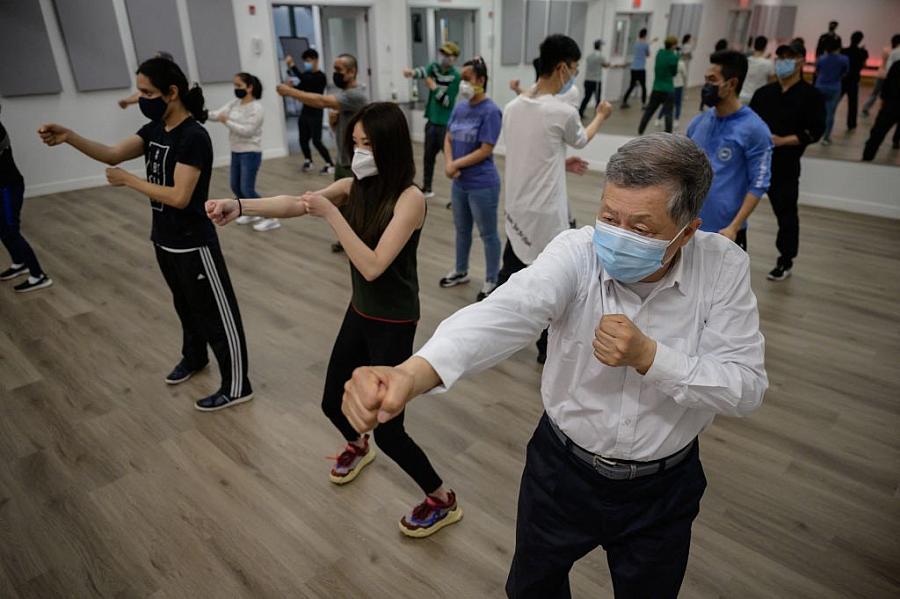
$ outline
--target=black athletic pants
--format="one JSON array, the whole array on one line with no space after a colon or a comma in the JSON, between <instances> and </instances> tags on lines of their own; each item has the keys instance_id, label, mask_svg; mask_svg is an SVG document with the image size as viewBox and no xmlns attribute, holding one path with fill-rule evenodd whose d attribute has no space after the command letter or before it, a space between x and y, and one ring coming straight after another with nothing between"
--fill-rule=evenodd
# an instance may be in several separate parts
<instances>
[{"instance_id":1,"label":"black athletic pants","mask_svg":"<svg viewBox=\"0 0 900 599\"><path fill-rule=\"evenodd\" d=\"M595 97L595 103L594 101L595 110L601 101L602 81L600 80L584 80L584 95L579 108L579 115L583 118L585 110L593 95Z\"/></svg>"},{"instance_id":2,"label":"black athletic pants","mask_svg":"<svg viewBox=\"0 0 900 599\"><path fill-rule=\"evenodd\" d=\"M426 122L425 129L424 144L423 187L425 191L431 191L432 187L434 168L436 157L443 149L447 125L438 125L430 122Z\"/></svg>"},{"instance_id":3,"label":"black athletic pants","mask_svg":"<svg viewBox=\"0 0 900 599\"><path fill-rule=\"evenodd\" d=\"M208 362L207 345L211 347L218 363L221 377L220 392L232 398L245 396L252 391L248 376L246 343L238 306L221 250L217 243L186 250L168 250L155 245L157 259L163 275L172 293L175 308L182 325L183 337L182 356L188 369L199 369Z\"/></svg>"},{"instance_id":4,"label":"black athletic pants","mask_svg":"<svg viewBox=\"0 0 900 599\"><path fill-rule=\"evenodd\" d=\"M504 249L501 268L498 277L498 286L506 282L512 275L528 266L516 255L508 239L507 240ZM548 336L548 330L544 329L536 344L539 354L546 355Z\"/></svg>"},{"instance_id":5,"label":"black athletic pants","mask_svg":"<svg viewBox=\"0 0 900 599\"><path fill-rule=\"evenodd\" d=\"M664 472L628 480L613 480L606 478L573 456L555 436L545 414L528 444L525 466L520 485L516 526L516 547L506 587L507 596L514 599L570 599L569 572L576 561L600 546L605 550L616 599L676 599L688 562L692 523L698 513L706 482L696 441L684 461Z\"/></svg>"},{"instance_id":6,"label":"black athletic pants","mask_svg":"<svg viewBox=\"0 0 900 599\"><path fill-rule=\"evenodd\" d=\"M653 91L645 109L640 122L638 131L639 135L643 134L649 122L658 108L662 105L662 113L665 119L665 131L671 134L673 127L674 92Z\"/></svg>"},{"instance_id":7,"label":"black athletic pants","mask_svg":"<svg viewBox=\"0 0 900 599\"><path fill-rule=\"evenodd\" d=\"M395 366L411 357L417 322L397 323L362 317L351 305L347 310L340 330L336 339L328 365L322 403L322 410L348 442L357 441L359 435L342 412L344 386L356 368L366 366ZM426 494L434 492L443 484L424 452L404 430L404 412L396 417L376 427L373 434L376 444L411 477Z\"/></svg>"},{"instance_id":8,"label":"black athletic pants","mask_svg":"<svg viewBox=\"0 0 900 599\"><path fill-rule=\"evenodd\" d=\"M646 104L647 99L646 84L646 70L636 70L632 69L630 72L631 77L629 86L623 98L622 105L627 105L630 94L637 85L640 85L641 89L641 99L642 105Z\"/></svg>"},{"instance_id":9,"label":"black athletic pants","mask_svg":"<svg viewBox=\"0 0 900 599\"><path fill-rule=\"evenodd\" d=\"M865 145L862 159L865 161L870 161L874 159L879 147L892 127L894 127L893 141L894 145L900 143L900 101L889 102L883 100L882 104L875 121L870 131L870 135Z\"/></svg>"},{"instance_id":10,"label":"black athletic pants","mask_svg":"<svg viewBox=\"0 0 900 599\"><path fill-rule=\"evenodd\" d=\"M799 159L786 162L772 160L771 183L767 193L778 224L778 230L776 240L776 247L779 252L778 264L788 268L792 267L793 259L798 255L799 241L799 222L798 207L800 164Z\"/></svg>"},{"instance_id":11,"label":"black athletic pants","mask_svg":"<svg viewBox=\"0 0 900 599\"><path fill-rule=\"evenodd\" d=\"M305 116L305 110L298 119L299 141L305 160L312 161L312 155L310 147L310 139L328 166L333 164L328 150L322 141L322 117L321 112L316 116Z\"/></svg>"}]
</instances>

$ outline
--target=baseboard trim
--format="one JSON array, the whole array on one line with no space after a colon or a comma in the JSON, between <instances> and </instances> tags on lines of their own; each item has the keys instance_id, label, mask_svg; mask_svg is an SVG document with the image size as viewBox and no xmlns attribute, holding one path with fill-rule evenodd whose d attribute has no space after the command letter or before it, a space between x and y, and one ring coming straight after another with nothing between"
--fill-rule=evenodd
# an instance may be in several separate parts
<instances>
[{"instance_id":1,"label":"baseboard trim","mask_svg":"<svg viewBox=\"0 0 900 599\"><path fill-rule=\"evenodd\" d=\"M33 197L51 194L103 186L107 185L106 177L101 175L84 177L27 186L25 190L25 197ZM270 148L263 151L263 160L288 156L286 148ZM214 158L213 164L214 168L230 165L231 158L230 153ZM142 178L146 175L144 169L139 168L135 169L125 169L131 173Z\"/></svg>"}]
</instances>

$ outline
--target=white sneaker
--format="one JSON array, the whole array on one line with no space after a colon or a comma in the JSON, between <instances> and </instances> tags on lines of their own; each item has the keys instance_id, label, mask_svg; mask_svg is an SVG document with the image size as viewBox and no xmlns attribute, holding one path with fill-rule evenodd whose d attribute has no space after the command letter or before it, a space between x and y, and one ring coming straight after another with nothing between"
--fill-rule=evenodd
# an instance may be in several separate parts
<instances>
[{"instance_id":1,"label":"white sneaker","mask_svg":"<svg viewBox=\"0 0 900 599\"><path fill-rule=\"evenodd\" d=\"M256 216L242 215L235 220L238 225L244 225L253 223L262 220L261 217Z\"/></svg>"},{"instance_id":2,"label":"white sneaker","mask_svg":"<svg viewBox=\"0 0 900 599\"><path fill-rule=\"evenodd\" d=\"M663 125L663 119L658 119L660 118L656 119L655 124L656 128L661 128Z\"/></svg>"},{"instance_id":3,"label":"white sneaker","mask_svg":"<svg viewBox=\"0 0 900 599\"><path fill-rule=\"evenodd\" d=\"M497 287L497 283L492 281L485 281L481 290L477 295L476 301L481 301L490 295Z\"/></svg>"},{"instance_id":4,"label":"white sneaker","mask_svg":"<svg viewBox=\"0 0 900 599\"><path fill-rule=\"evenodd\" d=\"M680 124L679 120L677 119L675 119L673 125L674 128L679 128Z\"/></svg>"},{"instance_id":5,"label":"white sneaker","mask_svg":"<svg viewBox=\"0 0 900 599\"><path fill-rule=\"evenodd\" d=\"M424 192L424 198L429 199L427 198L431 198L435 196L435 193L431 190L427 190L425 191Z\"/></svg>"},{"instance_id":6,"label":"white sneaker","mask_svg":"<svg viewBox=\"0 0 900 599\"><path fill-rule=\"evenodd\" d=\"M279 219L275 218L267 218L253 225L253 230L261 232L270 231L281 227Z\"/></svg>"}]
</instances>

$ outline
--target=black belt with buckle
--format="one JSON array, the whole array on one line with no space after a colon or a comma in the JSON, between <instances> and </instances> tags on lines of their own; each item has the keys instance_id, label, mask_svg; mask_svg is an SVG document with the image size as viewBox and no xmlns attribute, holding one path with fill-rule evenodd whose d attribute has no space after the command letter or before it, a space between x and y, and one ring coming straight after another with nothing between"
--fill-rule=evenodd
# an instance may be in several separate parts
<instances>
[{"instance_id":1,"label":"black belt with buckle","mask_svg":"<svg viewBox=\"0 0 900 599\"><path fill-rule=\"evenodd\" d=\"M650 462L633 462L613 460L590 452L578 446L562 431L550 417L546 416L551 429L559 440L569 452L603 476L612 480L629 480L658 473L671 468L685 460L688 456L695 443L696 439L691 441L687 446L668 457Z\"/></svg>"}]
</instances>

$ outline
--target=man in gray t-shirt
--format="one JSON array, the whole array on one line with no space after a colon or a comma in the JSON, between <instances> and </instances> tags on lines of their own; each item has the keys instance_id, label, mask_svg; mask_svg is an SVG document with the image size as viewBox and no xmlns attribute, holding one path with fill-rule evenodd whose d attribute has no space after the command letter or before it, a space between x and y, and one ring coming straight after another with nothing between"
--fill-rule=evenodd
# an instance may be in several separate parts
<instances>
[{"instance_id":1,"label":"man in gray t-shirt","mask_svg":"<svg viewBox=\"0 0 900 599\"><path fill-rule=\"evenodd\" d=\"M329 122L335 134L338 158L335 173L335 180L353 175L350 169L353 151L352 146L345 147L344 138L347 126L354 115L369 102L367 96L359 87L357 80L358 67L356 58L349 54L341 54L334 60L332 82L339 90L335 95L318 94L304 91L283 83L275 88L280 95L294 97L305 105L315 108L330 108Z\"/></svg>"},{"instance_id":2,"label":"man in gray t-shirt","mask_svg":"<svg viewBox=\"0 0 900 599\"><path fill-rule=\"evenodd\" d=\"M592 96L596 96L595 111L601 100L602 80L602 69L611 67L605 56L601 53L601 49L604 43L600 38L594 42L594 51L585 57L585 68L584 95L579 108L579 116L584 119L584 112Z\"/></svg>"}]
</instances>

